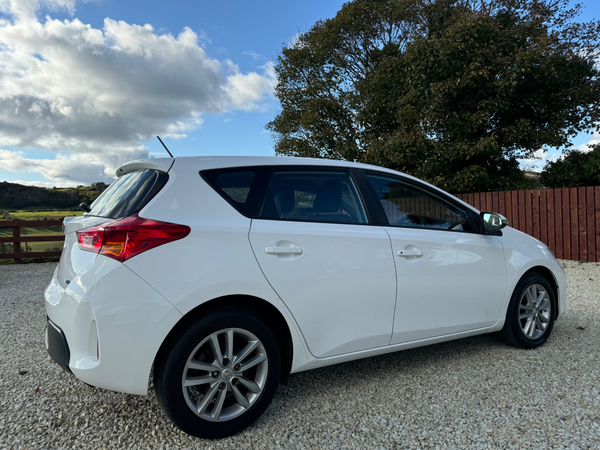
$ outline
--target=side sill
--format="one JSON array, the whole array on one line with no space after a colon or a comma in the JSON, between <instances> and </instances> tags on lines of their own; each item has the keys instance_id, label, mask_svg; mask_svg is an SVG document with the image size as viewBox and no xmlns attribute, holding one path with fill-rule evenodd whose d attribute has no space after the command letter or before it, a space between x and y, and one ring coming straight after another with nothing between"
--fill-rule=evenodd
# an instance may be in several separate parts
<instances>
[{"instance_id":1,"label":"side sill","mask_svg":"<svg viewBox=\"0 0 600 450\"><path fill-rule=\"evenodd\" d=\"M405 350L421 347L468 337L485 334L489 331L490 327L485 327L468 331L408 342L386 346L368 350L365 350L353 353L325 358L315 358L303 365L293 369L291 373L295 373L341 363L395 352Z\"/></svg>"}]
</instances>

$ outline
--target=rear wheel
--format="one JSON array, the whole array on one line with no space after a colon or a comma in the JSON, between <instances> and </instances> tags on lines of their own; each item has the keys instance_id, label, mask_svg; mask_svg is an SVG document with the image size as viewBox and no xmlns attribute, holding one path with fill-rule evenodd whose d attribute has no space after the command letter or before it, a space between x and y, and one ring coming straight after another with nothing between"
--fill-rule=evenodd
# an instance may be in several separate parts
<instances>
[{"instance_id":1,"label":"rear wheel","mask_svg":"<svg viewBox=\"0 0 600 450\"><path fill-rule=\"evenodd\" d=\"M166 415L182 430L194 436L213 439L236 434L255 422L268 406L279 384L281 368L280 355L276 338L270 328L258 317L251 312L239 309L225 309L208 315L190 327L168 348L163 351L155 366L154 383L157 398Z\"/></svg>"},{"instance_id":2,"label":"rear wheel","mask_svg":"<svg viewBox=\"0 0 600 450\"><path fill-rule=\"evenodd\" d=\"M503 342L518 347L529 349L539 347L547 341L552 331L556 315L556 298L555 293L547 279L537 273L530 273L523 277L517 285L511 299L507 312L506 320L503 328L498 335Z\"/></svg>"}]
</instances>

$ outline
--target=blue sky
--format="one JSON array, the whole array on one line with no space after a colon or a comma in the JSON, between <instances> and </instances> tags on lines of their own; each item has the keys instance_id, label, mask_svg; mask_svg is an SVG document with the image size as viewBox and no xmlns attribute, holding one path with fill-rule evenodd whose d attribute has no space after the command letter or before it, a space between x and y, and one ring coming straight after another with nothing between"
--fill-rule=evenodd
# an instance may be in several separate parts
<instances>
[{"instance_id":1,"label":"blue sky","mask_svg":"<svg viewBox=\"0 0 600 450\"><path fill-rule=\"evenodd\" d=\"M177 35L187 26L199 35L201 43L211 57L221 61L229 59L239 67L242 73L260 71L261 66L276 59L283 45L299 32L307 31L316 21L334 16L344 2L331 0L323 1L310 0L297 2L274 1L190 0L159 1L100 0L77 5L74 16L95 28L102 28L105 16L132 24L152 24L156 33ZM254 111L246 112L234 111L211 115L203 115L203 125L189 134L187 139L163 139L174 155L224 154L229 155L274 155L273 146L265 132L264 125L273 119L279 103L274 97L264 96L261 107ZM158 156L164 154L163 148L155 138L142 143ZM61 19L69 19L69 13L63 12L52 16Z\"/></svg>"},{"instance_id":2,"label":"blue sky","mask_svg":"<svg viewBox=\"0 0 600 450\"><path fill-rule=\"evenodd\" d=\"M170 1L96 0L0 0L0 136L0 181L23 182L45 186L67 186L101 181L110 182L117 166L128 160L166 154L154 136L159 133L174 155L271 155L275 152L264 127L275 115L280 103L272 95L275 82L273 64L283 45L299 32L306 31L318 20L334 16L344 2L307 0L301 2L174 0ZM584 5L583 20L597 17L600 6L589 0ZM574 141L575 146L584 145L595 137L581 134ZM552 152L544 157L557 158L558 152Z\"/></svg>"}]
</instances>

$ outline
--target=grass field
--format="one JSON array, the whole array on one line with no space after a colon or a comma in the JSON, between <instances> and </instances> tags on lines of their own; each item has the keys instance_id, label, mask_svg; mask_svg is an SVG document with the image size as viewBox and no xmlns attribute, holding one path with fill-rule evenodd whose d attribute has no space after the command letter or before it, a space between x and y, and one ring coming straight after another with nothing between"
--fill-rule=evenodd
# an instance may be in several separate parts
<instances>
[{"instance_id":1,"label":"grass field","mask_svg":"<svg viewBox=\"0 0 600 450\"><path fill-rule=\"evenodd\" d=\"M21 250L24 251L38 252L49 251L60 251L62 248L62 242L58 241L50 241L48 242L35 242L21 243ZM56 226L52 227L21 228L20 232L22 236L53 236L62 235L62 231L60 226ZM12 237L12 228L1 228L2 222L0 220L0 237ZM8 252L12 252L12 244L4 243L7 248L10 247Z\"/></svg>"},{"instance_id":2,"label":"grass field","mask_svg":"<svg viewBox=\"0 0 600 450\"><path fill-rule=\"evenodd\" d=\"M80 211L60 210L36 210L32 208L8 211L15 219L28 220L56 220L61 219L67 216L79 216L84 212ZM21 251L27 252L61 251L63 243L59 241L49 241L47 242L33 242L21 243ZM21 236L58 236L62 235L61 226L53 226L51 227L40 227L30 228L24 227L20 229ZM12 228L2 228L2 220L0 220L0 237L12 237ZM5 253L12 253L13 247L12 243L0 243L0 252ZM12 259L7 260L0 260L0 264L7 264L12 263ZM47 259L48 261L57 259Z\"/></svg>"},{"instance_id":3,"label":"grass field","mask_svg":"<svg viewBox=\"0 0 600 450\"><path fill-rule=\"evenodd\" d=\"M42 220L46 219L51 220L61 219L67 216L79 216L83 214L83 211L63 210L46 210L23 209L19 210L7 210L8 213L12 215L15 219L28 220Z\"/></svg>"}]
</instances>

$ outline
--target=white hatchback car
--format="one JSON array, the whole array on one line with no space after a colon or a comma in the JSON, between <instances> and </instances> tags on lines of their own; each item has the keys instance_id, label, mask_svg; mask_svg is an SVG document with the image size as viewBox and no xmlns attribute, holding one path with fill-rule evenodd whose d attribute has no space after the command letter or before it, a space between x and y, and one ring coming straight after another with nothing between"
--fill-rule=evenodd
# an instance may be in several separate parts
<instances>
[{"instance_id":1,"label":"white hatchback car","mask_svg":"<svg viewBox=\"0 0 600 450\"><path fill-rule=\"evenodd\" d=\"M335 161L270 157L192 157L133 161L118 169L118 179L96 200L82 217L64 219L65 242L61 261L45 294L47 315L46 344L52 359L89 385L132 394L147 394L151 372L156 396L166 415L182 430L198 437L217 438L237 433L253 423L268 406L280 382L286 382L290 373L494 331L509 345L534 349L549 338L555 320L566 311L566 277L561 267L544 243L508 227L502 215L480 212L451 195L411 176L374 166Z\"/></svg>"}]
</instances>

